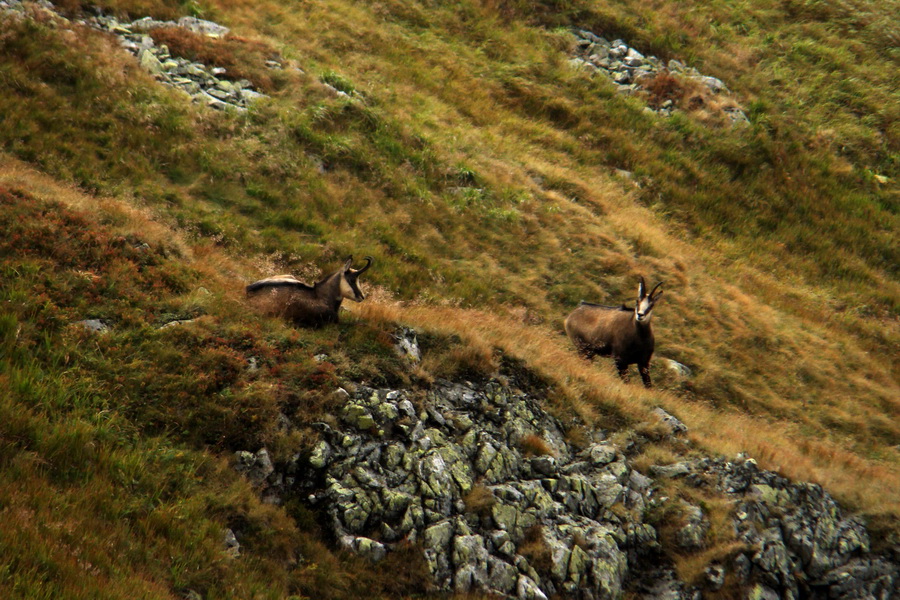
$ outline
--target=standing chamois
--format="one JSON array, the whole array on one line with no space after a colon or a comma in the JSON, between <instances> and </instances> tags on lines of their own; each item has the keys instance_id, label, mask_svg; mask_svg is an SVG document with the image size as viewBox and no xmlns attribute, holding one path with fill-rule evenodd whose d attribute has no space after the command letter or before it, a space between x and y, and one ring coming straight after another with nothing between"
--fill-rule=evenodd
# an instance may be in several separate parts
<instances>
[{"instance_id":1,"label":"standing chamois","mask_svg":"<svg viewBox=\"0 0 900 600\"><path fill-rule=\"evenodd\" d=\"M246 286L246 293L252 304L267 314L275 315L292 320L295 324L314 327L338 322L339 312L343 298L359 302L366 298L357 284L358 277L370 267L373 261L372 257L366 257L367 264L359 270L351 268L353 260L351 256L340 269L311 286L301 282L289 275L281 275L264 279Z\"/></svg>"},{"instance_id":2,"label":"standing chamois","mask_svg":"<svg viewBox=\"0 0 900 600\"><path fill-rule=\"evenodd\" d=\"M620 307L605 306L583 302L566 318L564 326L567 334L580 354L589 360L597 355L613 357L620 376L625 380L627 369L630 364L637 364L644 385L650 389L649 363L654 350L654 338L650 324L652 308L662 295L662 290L656 291L663 283L658 283L653 289L650 294L646 294L644 278L640 277L637 302L633 310L624 305Z\"/></svg>"}]
</instances>

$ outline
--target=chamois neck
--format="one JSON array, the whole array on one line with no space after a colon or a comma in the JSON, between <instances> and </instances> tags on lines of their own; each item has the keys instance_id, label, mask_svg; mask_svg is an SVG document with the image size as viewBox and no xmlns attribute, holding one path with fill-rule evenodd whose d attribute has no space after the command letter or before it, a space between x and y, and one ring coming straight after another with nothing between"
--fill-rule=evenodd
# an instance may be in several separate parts
<instances>
[{"instance_id":1,"label":"chamois neck","mask_svg":"<svg viewBox=\"0 0 900 600\"><path fill-rule=\"evenodd\" d=\"M632 316L632 321L636 328L638 332L644 335L648 334L651 330L651 322L649 318L643 321L639 321L634 313Z\"/></svg>"},{"instance_id":2,"label":"chamois neck","mask_svg":"<svg viewBox=\"0 0 900 600\"><path fill-rule=\"evenodd\" d=\"M318 295L336 295L340 296L340 277L341 273L335 272L315 284L315 288Z\"/></svg>"}]
</instances>

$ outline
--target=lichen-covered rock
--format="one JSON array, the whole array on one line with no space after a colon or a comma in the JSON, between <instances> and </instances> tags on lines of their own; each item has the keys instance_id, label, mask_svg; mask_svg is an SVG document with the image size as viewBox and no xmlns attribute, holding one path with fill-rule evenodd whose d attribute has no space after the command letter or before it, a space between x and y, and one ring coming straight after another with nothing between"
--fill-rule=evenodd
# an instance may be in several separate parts
<instances>
[{"instance_id":1,"label":"lichen-covered rock","mask_svg":"<svg viewBox=\"0 0 900 600\"><path fill-rule=\"evenodd\" d=\"M685 504L685 523L676 533L676 541L681 548L687 550L696 550L700 549L704 546L705 536L709 527L709 523L700 507L688 504Z\"/></svg>"},{"instance_id":2,"label":"lichen-covered rock","mask_svg":"<svg viewBox=\"0 0 900 600\"><path fill-rule=\"evenodd\" d=\"M632 471L614 444L598 443L581 455L567 444L562 426L529 396L495 383L478 386L440 382L420 400L418 412L402 391L359 388L346 401L341 413L342 430L321 426L322 437L309 456L309 468L323 477L324 487L310 496L329 514L337 538L347 540L346 547L376 560L402 538L420 543L436 589L464 592L478 590L525 598L542 598L561 593L587 599L617 598L622 594L628 571L629 544L652 545L657 537L651 526L638 522L640 511L607 523L608 509L631 494L642 504L651 487L648 480ZM531 434L540 435L554 454L528 458L519 446L520 440ZM381 547L357 540L369 539L378 532ZM532 562L529 557L545 553L548 559ZM390 430L395 434L382 436L378 432ZM476 485L483 489L470 498Z\"/></svg>"},{"instance_id":3,"label":"lichen-covered rock","mask_svg":"<svg viewBox=\"0 0 900 600\"><path fill-rule=\"evenodd\" d=\"M236 463L234 469L244 475L250 482L256 486L260 486L264 484L268 478L275 470L270 458L267 450L264 448L255 453L244 451L235 452Z\"/></svg>"},{"instance_id":4,"label":"lichen-covered rock","mask_svg":"<svg viewBox=\"0 0 900 600\"><path fill-rule=\"evenodd\" d=\"M748 546L747 552L739 554L732 563L738 581L749 585L748 598L789 598L812 597L845 598L900 598L900 565L888 557L871 554L868 532L858 519L845 513L819 485L807 483L794 483L774 473L759 469L754 460L740 455L734 460L704 458L687 465L686 480L698 486L711 486L735 500L734 524L739 540Z\"/></svg>"},{"instance_id":5,"label":"lichen-covered rock","mask_svg":"<svg viewBox=\"0 0 900 600\"><path fill-rule=\"evenodd\" d=\"M304 460L300 455L275 471L266 451L237 453L238 467L266 496L302 484L310 501L319 505L341 546L377 562L399 545L416 544L421 548L435 590L492 593L515 598L563 597L590 600L619 598L627 592L643 598L696 599L700 591L677 580L670 569L660 564L660 544L655 528L641 520L646 508L677 500L657 497L652 479L632 469L624 451L599 436L584 450L575 450L566 441L561 423L543 411L533 397L493 382L483 385L438 382L431 390L414 398L410 392L359 387L352 395L342 390L335 398L344 405L337 425L314 424L321 437ZM706 588L720 589L731 572L746 594L762 597L894 598L900 576L896 562L871 554L868 533L859 521L846 515L818 485L794 483L760 469L750 458L732 460L703 458L649 468L653 478L675 478L734 500L734 528L745 549L732 559L707 571ZM675 537L683 552L702 550L709 525L701 507L687 505L684 525ZM547 443L553 455L527 456L519 445L523 438L535 434Z\"/></svg>"}]
</instances>

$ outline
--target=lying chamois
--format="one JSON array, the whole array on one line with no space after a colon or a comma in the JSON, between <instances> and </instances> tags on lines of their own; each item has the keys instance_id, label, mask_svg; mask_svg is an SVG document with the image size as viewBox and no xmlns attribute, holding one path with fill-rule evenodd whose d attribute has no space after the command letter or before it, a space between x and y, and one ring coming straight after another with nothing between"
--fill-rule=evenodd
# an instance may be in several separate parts
<instances>
[{"instance_id":1,"label":"lying chamois","mask_svg":"<svg viewBox=\"0 0 900 600\"><path fill-rule=\"evenodd\" d=\"M643 278L641 276L638 291L637 304L633 310L623 305L619 307L605 306L583 302L565 320L565 331L580 354L589 359L596 355L613 357L620 376L625 380L628 365L637 364L644 385L650 389L649 363L654 350L654 338L650 323L652 309L663 293L659 288L663 282L658 283L648 296Z\"/></svg>"},{"instance_id":2,"label":"lying chamois","mask_svg":"<svg viewBox=\"0 0 900 600\"><path fill-rule=\"evenodd\" d=\"M373 261L372 257L366 257L367 264L359 270L351 268L353 260L350 256L341 268L312 286L303 283L289 275L281 275L264 279L246 286L246 293L251 302L265 313L289 319L298 325L317 326L338 321L340 307L344 298L358 302L366 298L357 285L358 277L370 267Z\"/></svg>"}]
</instances>

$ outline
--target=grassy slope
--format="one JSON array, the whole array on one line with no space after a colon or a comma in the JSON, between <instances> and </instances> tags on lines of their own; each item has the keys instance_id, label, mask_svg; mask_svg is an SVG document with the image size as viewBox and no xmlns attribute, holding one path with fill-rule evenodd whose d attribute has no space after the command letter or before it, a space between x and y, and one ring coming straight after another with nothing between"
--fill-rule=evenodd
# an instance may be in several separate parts
<instances>
[{"instance_id":1,"label":"grassy slope","mask_svg":"<svg viewBox=\"0 0 900 600\"><path fill-rule=\"evenodd\" d=\"M1 508L23 515L3 537L9 557L25 546L42 548L11 570L33 597L42 597L33 580L60 578L76 589L89 571L66 547L89 553L111 586L146 582L146 598L189 587L244 598L270 578L280 591L337 595L374 584L365 571L341 566L317 544L314 528L293 529L282 511L260 506L215 455L267 443L283 458L302 440L281 439L274 426L278 409L300 417L328 409L317 388L343 377L387 383L492 367L490 348L498 345L556 382L557 402L604 426L641 421L648 406L662 404L685 418L701 446L728 453L745 450L794 477L818 480L847 503L894 530L898 513L898 315L896 186L874 176L898 177L896 34L885 4L790 2L732 8L731 3L627 3L610 7L562 1L546 12L468 3L448 7L400 1L370 4L334 1L317 3L230 2L205 6L209 15L302 66L272 78L273 99L245 118L200 111L157 85L101 35L81 28L61 39L47 23L10 25L0 32L0 143L6 151L109 201L61 187L12 160L3 161L4 223L24 223L28 242L4 245L4 340L3 385L8 426L2 462L5 479L29 477L34 486L4 497ZM643 50L684 59L725 80L751 115L752 128L728 131L703 113L661 121L643 114L639 100L618 98L609 84L567 70L567 36L552 27L568 22L624 36ZM574 359L558 332L561 316L581 297L613 302L630 298L637 273L667 280L666 298L656 317L659 353L691 365L698 373L688 388L657 372L665 390L651 393L616 382L608 366L587 366ZM316 274L351 252L376 256L374 303L362 305L363 322L321 332L292 332L243 314L235 294L242 281L278 269ZM462 337L471 345L439 352L419 373L407 374L390 355L386 333L395 320ZM217 554L218 528L230 522L250 523L249 560L224 564ZM89 316L115 321L115 333L95 341L65 324ZM106 5L139 16L184 14L184 6L123 3ZM170 318L207 314L195 328L163 335L150 327ZM322 569L290 569L296 546L324 556ZM77 523L55 525L49 497L60 497ZM320 85L320 77L361 99L347 103ZM611 175L616 167L635 171L640 189ZM103 544L134 550L103 564ZM264 358L263 376L251 376L244 368L251 356ZM334 371L310 360L322 350L333 355ZM132 241L147 239L153 251L141 256ZM89 522L98 537L73 538ZM263 70L248 52L246 69Z\"/></svg>"}]
</instances>

